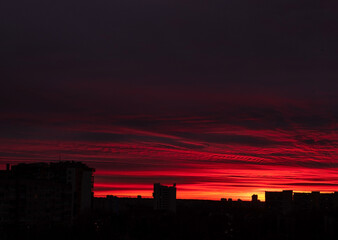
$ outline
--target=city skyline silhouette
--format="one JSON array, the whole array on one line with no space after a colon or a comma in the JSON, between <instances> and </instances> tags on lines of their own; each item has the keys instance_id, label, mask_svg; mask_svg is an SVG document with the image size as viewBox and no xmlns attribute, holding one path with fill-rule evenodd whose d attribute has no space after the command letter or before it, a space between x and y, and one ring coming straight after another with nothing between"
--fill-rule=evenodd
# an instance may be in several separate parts
<instances>
[{"instance_id":1,"label":"city skyline silhouette","mask_svg":"<svg viewBox=\"0 0 338 240\"><path fill-rule=\"evenodd\" d=\"M222 198L218 201L191 199L177 199L177 186L175 182L170 187L159 183L153 183L153 198L144 198L140 195L135 198L108 195L104 197L94 197L93 189L95 180L95 169L81 162L69 161L25 163L14 165L7 164L6 169L0 171L0 234L4 240L19 239L25 237L29 239L83 239L108 239L112 237L119 239L129 238L142 239L154 239L158 237L172 239L186 239L187 235L194 239L216 238L225 239L245 239L249 236L253 239L268 239L272 237L279 239L297 239L301 236L305 236L309 239L335 239L338 233L336 226L338 222L338 192L330 193L322 193L316 190L309 193L301 193L290 190L276 191L265 191L265 202L260 201L257 194L252 195L251 201L234 200L230 198Z\"/></svg>"}]
</instances>

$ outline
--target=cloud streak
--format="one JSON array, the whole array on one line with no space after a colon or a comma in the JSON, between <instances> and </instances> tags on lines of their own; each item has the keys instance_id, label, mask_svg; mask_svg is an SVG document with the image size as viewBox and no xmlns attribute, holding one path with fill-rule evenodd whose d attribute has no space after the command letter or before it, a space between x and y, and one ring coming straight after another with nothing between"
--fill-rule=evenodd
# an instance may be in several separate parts
<instances>
[{"instance_id":1,"label":"cloud streak","mask_svg":"<svg viewBox=\"0 0 338 240\"><path fill-rule=\"evenodd\" d=\"M337 153L338 138L335 124L324 124L320 123L316 128L310 128L306 122L303 126L299 120L292 121L295 117L286 116L280 111L281 118L290 118L283 128L273 128L264 124L270 117L245 114L237 115L238 122L232 121L237 116L233 115L229 121L204 115L196 116L164 116L156 115L152 117L136 116L115 116L111 121L82 119L81 123L76 124L60 119L46 118L42 126L39 122L23 120L13 117L12 126L1 139L0 160L3 164L7 162L57 161L61 153L63 160L80 160L96 168L95 195L100 196L108 193L123 196L136 195L137 191L150 198L153 182L160 182L168 184L177 183L180 198L210 198L215 199L227 195L247 199L251 194L256 192L262 195L265 190L295 189L299 191L316 190L337 191L336 176L338 170ZM260 127L250 124L250 120L259 123ZM245 126L243 118L249 123Z\"/></svg>"}]
</instances>

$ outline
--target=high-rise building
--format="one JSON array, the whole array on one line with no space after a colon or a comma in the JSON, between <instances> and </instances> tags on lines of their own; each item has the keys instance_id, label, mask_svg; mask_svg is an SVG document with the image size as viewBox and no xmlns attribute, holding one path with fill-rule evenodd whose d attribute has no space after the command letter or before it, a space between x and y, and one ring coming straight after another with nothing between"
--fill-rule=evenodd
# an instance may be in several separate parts
<instances>
[{"instance_id":1,"label":"high-rise building","mask_svg":"<svg viewBox=\"0 0 338 240\"><path fill-rule=\"evenodd\" d=\"M154 186L154 190L153 194L154 200L154 209L157 210L168 210L174 212L176 212L176 184L173 184L173 186L164 186L159 183L155 183Z\"/></svg>"},{"instance_id":2,"label":"high-rise building","mask_svg":"<svg viewBox=\"0 0 338 240\"><path fill-rule=\"evenodd\" d=\"M11 170L8 164L6 171L0 171L0 222L17 222L33 224L48 223L69 223L89 213L91 209L93 194L93 169L80 162L58 162L56 163L35 163L14 165Z\"/></svg>"}]
</instances>

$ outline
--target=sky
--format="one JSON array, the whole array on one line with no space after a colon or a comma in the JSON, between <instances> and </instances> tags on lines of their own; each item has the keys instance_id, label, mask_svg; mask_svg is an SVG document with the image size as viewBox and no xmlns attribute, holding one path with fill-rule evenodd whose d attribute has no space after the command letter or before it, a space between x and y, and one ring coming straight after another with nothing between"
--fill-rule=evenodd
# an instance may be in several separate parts
<instances>
[{"instance_id":1,"label":"sky","mask_svg":"<svg viewBox=\"0 0 338 240\"><path fill-rule=\"evenodd\" d=\"M259 194L259 199L264 200L264 191L279 191L284 190L338 192L338 44L338 18L336 1L302 0L212 0L208 1L194 0L107 0L89 1L12 0L0 2L0 168L4 169L6 163L45 162L64 160L81 161L96 169L94 191L96 196L114 195L152 197L153 183L158 182L167 185L177 184L177 198L212 199L228 198L249 200L252 194Z\"/></svg>"}]
</instances>

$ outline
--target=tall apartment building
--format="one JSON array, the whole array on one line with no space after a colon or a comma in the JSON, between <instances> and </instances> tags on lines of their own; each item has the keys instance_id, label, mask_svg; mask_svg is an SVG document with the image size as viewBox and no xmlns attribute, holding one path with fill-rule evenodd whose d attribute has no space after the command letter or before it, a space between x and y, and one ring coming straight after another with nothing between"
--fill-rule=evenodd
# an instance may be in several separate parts
<instances>
[{"instance_id":1,"label":"tall apartment building","mask_svg":"<svg viewBox=\"0 0 338 240\"><path fill-rule=\"evenodd\" d=\"M55 163L40 163L20 164L12 166L12 170L8 165L6 171L0 171L0 223L46 224L59 223L63 223L67 224L89 213L91 209L93 194L93 169L80 162L59 162Z\"/></svg>"},{"instance_id":2,"label":"tall apartment building","mask_svg":"<svg viewBox=\"0 0 338 240\"><path fill-rule=\"evenodd\" d=\"M154 190L153 194L154 200L154 209L157 210L168 210L174 212L176 212L176 183L172 186L164 186L159 183L155 183L154 186Z\"/></svg>"}]
</instances>

